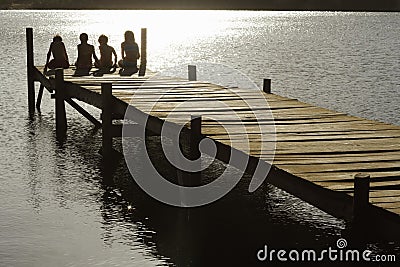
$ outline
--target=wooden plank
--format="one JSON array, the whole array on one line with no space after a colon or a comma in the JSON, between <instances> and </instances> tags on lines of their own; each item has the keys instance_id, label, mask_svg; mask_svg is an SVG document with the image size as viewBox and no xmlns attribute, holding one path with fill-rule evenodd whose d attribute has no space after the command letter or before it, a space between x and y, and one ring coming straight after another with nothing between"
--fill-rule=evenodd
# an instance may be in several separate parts
<instances>
[{"instance_id":1,"label":"wooden plank","mask_svg":"<svg viewBox=\"0 0 400 267\"><path fill-rule=\"evenodd\" d=\"M400 201L393 203L372 203L379 207L386 209L389 209L396 210L400 209Z\"/></svg>"},{"instance_id":2,"label":"wooden plank","mask_svg":"<svg viewBox=\"0 0 400 267\"><path fill-rule=\"evenodd\" d=\"M400 208L387 208L387 210L395 214L400 214Z\"/></svg>"},{"instance_id":3,"label":"wooden plank","mask_svg":"<svg viewBox=\"0 0 400 267\"><path fill-rule=\"evenodd\" d=\"M303 133L299 134L285 133L276 133L276 142L287 142L320 141L339 141L367 139L377 139L396 138L400 137L400 132L398 131L387 130L387 131L361 132L350 132L346 134L342 133L336 133L325 132L321 134L315 133ZM213 134L212 137L219 140L231 139L241 139L243 135L234 133L229 136L220 134ZM260 139L260 134L248 134L248 138L251 140L255 140Z\"/></svg>"},{"instance_id":4,"label":"wooden plank","mask_svg":"<svg viewBox=\"0 0 400 267\"><path fill-rule=\"evenodd\" d=\"M307 157L301 158L303 157L295 158L285 158L278 154L274 158L274 164L282 166L283 165L318 165L322 163L327 164L343 164L366 163L378 163L376 164L387 162L400 162L399 155L389 154L391 155L384 155L384 157L375 155L366 152L366 155L355 157L357 156L339 157L319 157L311 158ZM367 156L372 155L374 156Z\"/></svg>"},{"instance_id":5,"label":"wooden plank","mask_svg":"<svg viewBox=\"0 0 400 267\"><path fill-rule=\"evenodd\" d=\"M354 162L350 163L340 163L336 164L332 163L323 163L310 165L308 164L275 164L283 169L292 173L300 174L303 173L316 173L334 171L350 171L381 170L379 169L388 170L400 170L400 159L395 161L370 162L362 162L358 163Z\"/></svg>"},{"instance_id":6,"label":"wooden plank","mask_svg":"<svg viewBox=\"0 0 400 267\"><path fill-rule=\"evenodd\" d=\"M371 203L399 203L400 205L400 191L397 192L399 193L395 196L391 196L377 197L371 198L370 196ZM371 193L370 194L371 196Z\"/></svg>"},{"instance_id":7,"label":"wooden plank","mask_svg":"<svg viewBox=\"0 0 400 267\"><path fill-rule=\"evenodd\" d=\"M370 195L370 199L383 199L389 197L389 198L393 197L398 198L396 197L400 197L400 191L398 190L371 190ZM378 201L380 200L376 200L374 201Z\"/></svg>"},{"instance_id":8,"label":"wooden plank","mask_svg":"<svg viewBox=\"0 0 400 267\"><path fill-rule=\"evenodd\" d=\"M338 182L315 182L314 180L314 183L328 189L332 190L336 190L347 191L352 192L354 188L354 179L350 182L345 182L347 183L336 181ZM398 180L384 181L377 181L371 180L371 190L378 188L393 186L400 186L400 181ZM400 201L400 199L398 196L394 197ZM377 200L378 199L373 200L376 202ZM384 198L387 199L387 197Z\"/></svg>"},{"instance_id":9,"label":"wooden plank","mask_svg":"<svg viewBox=\"0 0 400 267\"><path fill-rule=\"evenodd\" d=\"M369 169L362 171L363 170L340 171L323 171L316 173L317 172L307 173L294 173L292 174L297 175L312 182L329 183L344 182L349 183L353 183L354 175L358 173L366 173L371 175L371 180L394 180L400 177L400 171L380 170L375 170Z\"/></svg>"}]
</instances>

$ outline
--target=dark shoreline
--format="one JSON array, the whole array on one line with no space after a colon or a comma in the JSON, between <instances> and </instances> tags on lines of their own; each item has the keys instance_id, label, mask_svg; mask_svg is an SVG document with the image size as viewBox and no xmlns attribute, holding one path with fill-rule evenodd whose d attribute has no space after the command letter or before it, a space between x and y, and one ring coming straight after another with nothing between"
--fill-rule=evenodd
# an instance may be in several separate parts
<instances>
[{"instance_id":1,"label":"dark shoreline","mask_svg":"<svg viewBox=\"0 0 400 267\"><path fill-rule=\"evenodd\" d=\"M6 8L0 7L0 10L4 11L9 10L7 11L24 10L50 10L48 11L55 10L156 10L175 11L173 10L180 11L279 11L288 12L292 11L311 12L375 12L373 13L386 12L396 13L400 12L400 9L394 10L386 10L384 9L380 10L358 9L344 9L340 10L332 9L248 9L250 8L244 9L231 9L227 8L223 9L217 9L197 8L193 9L177 8L88 8L44 8L36 7Z\"/></svg>"},{"instance_id":2,"label":"dark shoreline","mask_svg":"<svg viewBox=\"0 0 400 267\"><path fill-rule=\"evenodd\" d=\"M5 0L0 2L0 10L3 9L22 9L57 10L61 9L66 10L73 9L71 10L81 9L86 10L90 9L101 10L194 10L241 10L264 11L334 11L367 12L400 12L400 0L352 0L348 1L344 0L327 0L323 1L319 0L248 0L244 1L226 0L204 0L200 1L190 0L151 0L143 2L139 2L122 0L84 0L78 1L70 0L56 1L34 0L21 0L17 2L10 0Z\"/></svg>"}]
</instances>

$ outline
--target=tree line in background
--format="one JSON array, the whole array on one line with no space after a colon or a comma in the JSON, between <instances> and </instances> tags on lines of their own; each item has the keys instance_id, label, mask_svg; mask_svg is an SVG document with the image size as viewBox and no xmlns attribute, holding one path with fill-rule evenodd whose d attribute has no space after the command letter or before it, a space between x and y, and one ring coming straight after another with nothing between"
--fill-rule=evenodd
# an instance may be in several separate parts
<instances>
[{"instance_id":1,"label":"tree line in background","mask_svg":"<svg viewBox=\"0 0 400 267\"><path fill-rule=\"evenodd\" d=\"M327 10L350 11L400 11L400 0L306 0L208 0L151 0L143 1L121 0L81 0L77 1L73 0L0 0L0 8L3 9L244 9L267 10Z\"/></svg>"}]
</instances>

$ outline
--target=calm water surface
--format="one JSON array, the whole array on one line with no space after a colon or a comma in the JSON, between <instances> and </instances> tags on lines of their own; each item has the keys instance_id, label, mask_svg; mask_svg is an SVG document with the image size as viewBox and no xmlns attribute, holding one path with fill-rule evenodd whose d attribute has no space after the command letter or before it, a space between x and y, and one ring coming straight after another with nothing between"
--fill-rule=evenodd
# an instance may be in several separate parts
<instances>
[{"instance_id":1,"label":"calm water surface","mask_svg":"<svg viewBox=\"0 0 400 267\"><path fill-rule=\"evenodd\" d=\"M344 222L334 218L271 186L266 186L253 195L246 194L245 186L241 185L222 200L212 205L187 212L163 206L151 200L135 187L122 160L113 175L115 183L106 182L108 175L101 172L101 156L97 153L101 145L100 133L72 110L68 109L68 137L65 143L57 143L55 135L53 102L45 95L42 111L32 122L27 117L26 96L25 27L34 27L35 64L44 64L49 42L54 34L62 34L72 63L76 58L76 47L80 32L87 32L91 43L95 43L100 34L107 34L111 45L120 53L119 46L124 31L131 28L139 36L140 28L148 27L148 67L154 70L162 70L194 62L209 62L223 64L238 69L259 85L263 78L273 78L273 92L350 114L400 125L399 106L400 68L400 13L246 12L212 11L0 11L1 46L0 83L1 87L0 154L1 158L0 217L0 266L251 266L255 264L255 252L265 244L278 248L324 248L334 245L338 238L346 234ZM370 242L361 246L380 252L400 254L398 240L391 242ZM184 224L186 216L196 218L196 223ZM157 152L157 140L150 140L150 144ZM214 171L223 168L223 164L216 164ZM140 176L140 164L136 174ZM137 150L139 161L141 150Z\"/></svg>"}]
</instances>

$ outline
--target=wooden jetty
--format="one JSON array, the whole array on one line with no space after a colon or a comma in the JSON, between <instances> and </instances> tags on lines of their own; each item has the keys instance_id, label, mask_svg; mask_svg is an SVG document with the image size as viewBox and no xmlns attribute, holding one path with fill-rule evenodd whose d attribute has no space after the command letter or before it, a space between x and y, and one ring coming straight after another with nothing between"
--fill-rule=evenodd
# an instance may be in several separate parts
<instances>
[{"instance_id":1,"label":"wooden jetty","mask_svg":"<svg viewBox=\"0 0 400 267\"><path fill-rule=\"evenodd\" d=\"M270 93L270 80L265 80L263 96L267 101L272 112L276 129L276 149L273 165L266 181L337 217L352 221L362 226L373 226L375 231L381 230L397 241L400 236L400 127L380 122L360 118L329 110ZM56 127L58 132L66 132L67 124L64 103L68 103L96 126L103 128L103 154L106 158L112 151L112 137L121 136L120 130L111 124L114 118L123 118L132 96L140 89L148 88L139 98L144 102L153 100L173 86L166 98L160 98L149 115L141 112L142 102L133 103L139 124L145 116L150 115L145 127L153 133L159 135L167 114L188 97L203 100L204 112L206 112L208 99L216 99L234 106L235 111L240 117L245 119L240 121L252 135L250 157L246 172L253 173L256 165L270 157L270 152L260 150L260 141L254 122L250 117L245 103L238 100L233 90L241 91L245 89L229 89L210 83L195 81L195 75L190 74L190 81L169 77L150 79L154 74L146 73L144 61L139 75L123 77L117 74L106 74L101 77L88 76L82 77L74 77L71 70L56 70L55 76L44 76L39 67L35 67L33 61L32 29L27 29L28 65L28 101L30 114L34 113L35 97L34 82L40 82L39 100L44 88L54 94L56 109ZM213 122L205 120L201 122L201 135L215 141L218 148L217 158L227 163L231 144L226 132ZM101 121L95 118L74 100L82 101L102 110ZM259 97L261 93L250 90L245 92L249 96ZM212 111L223 116L225 111L216 109ZM177 119L169 123L179 123L179 116L173 116ZM186 125L186 129L190 132L190 126ZM240 146L233 149L241 150Z\"/></svg>"}]
</instances>

